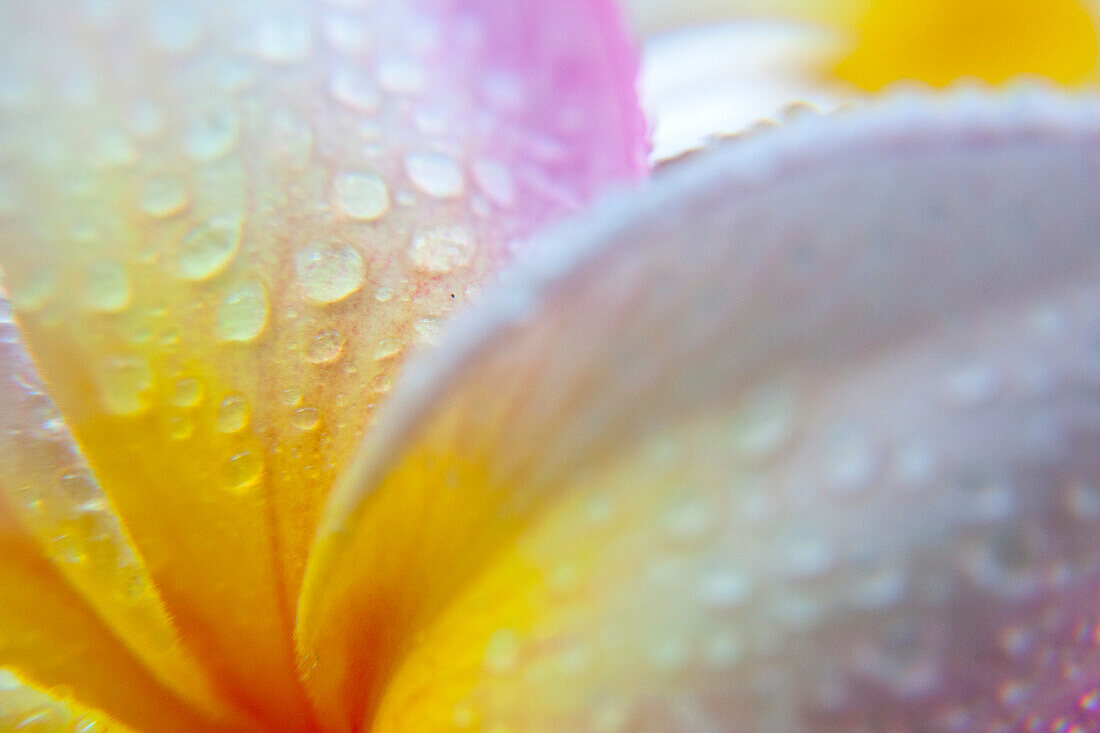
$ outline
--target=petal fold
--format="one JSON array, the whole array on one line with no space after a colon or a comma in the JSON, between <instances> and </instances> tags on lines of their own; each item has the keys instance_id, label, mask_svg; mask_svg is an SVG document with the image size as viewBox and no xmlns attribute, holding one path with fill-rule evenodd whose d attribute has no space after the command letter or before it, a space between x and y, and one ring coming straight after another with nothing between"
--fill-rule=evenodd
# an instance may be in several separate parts
<instances>
[{"instance_id":1,"label":"petal fold","mask_svg":"<svg viewBox=\"0 0 1100 733\"><path fill-rule=\"evenodd\" d=\"M358 706L376 730L593 730L956 726L971 729L1087 719L1094 680L1100 545L1096 540L1100 393L1100 110L1092 100L1023 93L896 100L833 117L801 119L667 169L646 191L612 199L558 230L483 305L456 322L435 353L411 365L354 467L332 495L304 589L298 629L317 689ZM380 679L389 680L382 700L365 697Z\"/></svg>"}]
</instances>

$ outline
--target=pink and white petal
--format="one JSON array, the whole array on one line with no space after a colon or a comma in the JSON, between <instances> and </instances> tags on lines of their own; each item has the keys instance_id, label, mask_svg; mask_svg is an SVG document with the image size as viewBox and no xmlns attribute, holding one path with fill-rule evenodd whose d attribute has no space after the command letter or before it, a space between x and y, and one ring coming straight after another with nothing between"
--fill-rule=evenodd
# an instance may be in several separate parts
<instances>
[{"instance_id":1,"label":"pink and white petal","mask_svg":"<svg viewBox=\"0 0 1100 733\"><path fill-rule=\"evenodd\" d=\"M433 356L412 364L355 467L333 494L305 585L299 632L320 673L354 684L364 669L332 649L329 635L380 653L388 694L364 708L377 730L833 729L940 727L967 730L1086 721L1096 710L1100 486L1100 108L1090 99L1018 95L893 100L870 109L796 121L668 169L647 191L615 198L548 236L542 251L479 308L458 321ZM415 547L398 541L401 521L432 528ZM362 629L381 607L391 612L389 630Z\"/></svg>"},{"instance_id":2,"label":"pink and white petal","mask_svg":"<svg viewBox=\"0 0 1100 733\"><path fill-rule=\"evenodd\" d=\"M187 643L207 662L220 688L273 725L306 727L315 721L298 679L291 632L298 586L324 496L397 376L405 355L436 335L441 324L499 272L534 227L574 209L607 183L638 178L645 169L644 129L634 92L635 55L609 0L497 3L451 0L356 2L158 2L4 3L0 13L0 252L21 326L38 366Z\"/></svg>"}]
</instances>

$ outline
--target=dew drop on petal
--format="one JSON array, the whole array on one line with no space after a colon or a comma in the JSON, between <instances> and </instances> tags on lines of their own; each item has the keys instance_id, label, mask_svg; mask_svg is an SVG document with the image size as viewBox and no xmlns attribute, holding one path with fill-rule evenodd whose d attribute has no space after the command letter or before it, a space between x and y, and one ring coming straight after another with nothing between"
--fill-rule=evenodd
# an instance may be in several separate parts
<instances>
[{"instance_id":1,"label":"dew drop on petal","mask_svg":"<svg viewBox=\"0 0 1100 733\"><path fill-rule=\"evenodd\" d=\"M364 220L376 220L385 215L390 206L388 190L383 180L376 175L361 173L347 173L337 178L335 185L337 202L341 210L350 218Z\"/></svg>"},{"instance_id":2,"label":"dew drop on petal","mask_svg":"<svg viewBox=\"0 0 1100 733\"><path fill-rule=\"evenodd\" d=\"M140 198L140 207L148 215L160 218L168 217L178 213L188 204L188 193L185 185L180 179L172 177L157 177L146 181L142 188Z\"/></svg>"},{"instance_id":3,"label":"dew drop on petal","mask_svg":"<svg viewBox=\"0 0 1100 733\"><path fill-rule=\"evenodd\" d=\"M498 629L490 637L486 645L483 661L486 670L495 674L505 674L514 669L519 659L520 647L520 642L516 633L509 629Z\"/></svg>"},{"instance_id":4,"label":"dew drop on petal","mask_svg":"<svg viewBox=\"0 0 1100 733\"><path fill-rule=\"evenodd\" d=\"M170 439L180 441L190 438L194 431L194 423L191 417L184 415L175 415L169 417L167 423L167 434Z\"/></svg>"},{"instance_id":5,"label":"dew drop on petal","mask_svg":"<svg viewBox=\"0 0 1100 733\"><path fill-rule=\"evenodd\" d=\"M139 357L124 357L110 361L105 370L100 388L101 398L108 412L120 415L132 415L143 411L149 408L148 393L153 384L153 372L147 361Z\"/></svg>"},{"instance_id":6,"label":"dew drop on petal","mask_svg":"<svg viewBox=\"0 0 1100 733\"><path fill-rule=\"evenodd\" d=\"M312 363L317 364L329 363L339 358L342 354L345 342L339 332L332 330L328 330L320 332L312 338L306 349L306 359Z\"/></svg>"},{"instance_id":7,"label":"dew drop on petal","mask_svg":"<svg viewBox=\"0 0 1100 733\"><path fill-rule=\"evenodd\" d=\"M458 225L437 228L422 232L414 238L411 250L411 257L416 267L424 272L434 274L445 274L469 264L475 252L474 241L468 230Z\"/></svg>"},{"instance_id":8,"label":"dew drop on petal","mask_svg":"<svg viewBox=\"0 0 1100 733\"><path fill-rule=\"evenodd\" d=\"M90 310L101 312L116 312L124 309L130 304L132 295L129 277L126 270L117 262L106 260L91 264L86 274L83 297L85 306Z\"/></svg>"},{"instance_id":9,"label":"dew drop on petal","mask_svg":"<svg viewBox=\"0 0 1100 733\"><path fill-rule=\"evenodd\" d=\"M33 274L29 278L12 289L11 302L16 309L27 312L33 312L42 309L57 296L59 288L59 277L55 270L47 268L39 270Z\"/></svg>"},{"instance_id":10,"label":"dew drop on petal","mask_svg":"<svg viewBox=\"0 0 1100 733\"><path fill-rule=\"evenodd\" d=\"M198 281L211 277L226 267L240 247L243 217L238 211L213 217L188 232L180 239L176 255L176 268L178 276L185 280Z\"/></svg>"},{"instance_id":11,"label":"dew drop on petal","mask_svg":"<svg viewBox=\"0 0 1100 733\"><path fill-rule=\"evenodd\" d=\"M399 339L387 339L378 342L373 351L373 358L376 360L383 360L394 356L400 353L403 349L405 345L403 341Z\"/></svg>"},{"instance_id":12,"label":"dew drop on petal","mask_svg":"<svg viewBox=\"0 0 1100 733\"><path fill-rule=\"evenodd\" d=\"M216 419L216 427L219 432L230 434L242 430L247 424L250 416L250 412L247 402L242 396L231 395L224 398L219 404Z\"/></svg>"},{"instance_id":13,"label":"dew drop on petal","mask_svg":"<svg viewBox=\"0 0 1100 733\"><path fill-rule=\"evenodd\" d=\"M452 157L439 153L412 153L405 157L405 170L410 180L425 193L436 198L452 198L461 195L465 186L463 173Z\"/></svg>"},{"instance_id":14,"label":"dew drop on petal","mask_svg":"<svg viewBox=\"0 0 1100 733\"><path fill-rule=\"evenodd\" d=\"M192 377L186 377L178 380L175 385L173 393L170 399L170 403L176 407L185 408L193 407L197 405L201 402L204 390L202 384L199 380Z\"/></svg>"},{"instance_id":15,"label":"dew drop on petal","mask_svg":"<svg viewBox=\"0 0 1100 733\"><path fill-rule=\"evenodd\" d=\"M236 113L229 109L215 110L193 117L190 121L185 135L184 144L187 155L197 162L203 163L217 160L230 152L237 144L240 124Z\"/></svg>"},{"instance_id":16,"label":"dew drop on petal","mask_svg":"<svg viewBox=\"0 0 1100 733\"><path fill-rule=\"evenodd\" d=\"M263 330L268 319L269 307L267 291L259 281L246 281L232 287L228 292L218 307L216 329L217 336L221 341L247 342L257 338Z\"/></svg>"},{"instance_id":17,"label":"dew drop on petal","mask_svg":"<svg viewBox=\"0 0 1100 733\"><path fill-rule=\"evenodd\" d=\"M262 460L254 454L248 451L242 451L230 457L224 464L222 474L226 486L232 491L240 493L257 483L261 477L263 466Z\"/></svg>"},{"instance_id":18,"label":"dew drop on petal","mask_svg":"<svg viewBox=\"0 0 1100 733\"><path fill-rule=\"evenodd\" d=\"M305 299L318 303L329 303L338 301L359 290L364 282L366 270L364 260L357 250L345 244L322 242L316 241L302 248L293 256L299 291Z\"/></svg>"},{"instance_id":19,"label":"dew drop on petal","mask_svg":"<svg viewBox=\"0 0 1100 733\"><path fill-rule=\"evenodd\" d=\"M362 112L371 112L377 109L380 101L380 96L377 90L365 74L347 69L337 69L330 78L330 91L334 99L355 110Z\"/></svg>"},{"instance_id":20,"label":"dew drop on petal","mask_svg":"<svg viewBox=\"0 0 1100 733\"><path fill-rule=\"evenodd\" d=\"M320 421L320 413L317 408L308 406L297 409L293 414L291 418L291 422L294 427L303 431L308 431L316 428Z\"/></svg>"}]
</instances>

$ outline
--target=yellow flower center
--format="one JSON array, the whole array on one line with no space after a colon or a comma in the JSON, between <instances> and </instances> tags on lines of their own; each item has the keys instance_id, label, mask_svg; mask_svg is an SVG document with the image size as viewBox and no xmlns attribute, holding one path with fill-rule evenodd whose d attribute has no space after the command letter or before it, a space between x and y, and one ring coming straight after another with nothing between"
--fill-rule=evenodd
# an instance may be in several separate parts
<instances>
[{"instance_id":1,"label":"yellow flower center","mask_svg":"<svg viewBox=\"0 0 1100 733\"><path fill-rule=\"evenodd\" d=\"M839 77L872 91L898 79L914 79L941 86L967 75L998 84L1019 74L1041 75L1067 85L1084 82L1096 68L1098 48L1096 24L1084 7L1074 0L924 0L876 0L870 3L857 25L858 41L853 51L835 67Z\"/></svg>"}]
</instances>

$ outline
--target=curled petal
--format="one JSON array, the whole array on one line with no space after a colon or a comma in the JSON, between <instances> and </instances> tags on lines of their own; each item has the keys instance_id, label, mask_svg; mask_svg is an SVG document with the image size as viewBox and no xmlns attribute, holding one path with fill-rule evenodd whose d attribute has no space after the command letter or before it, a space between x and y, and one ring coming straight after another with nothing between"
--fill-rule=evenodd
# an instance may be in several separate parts
<instances>
[{"instance_id":1,"label":"curled petal","mask_svg":"<svg viewBox=\"0 0 1100 733\"><path fill-rule=\"evenodd\" d=\"M674 166L642 193L619 196L564 227L479 309L457 323L432 358L416 362L350 474L333 493L306 579L298 631L318 675L349 696L364 680L389 679L384 698L363 700L365 715L382 731L496 726L521 729L798 729L842 726L987 728L1035 719L1043 725L1095 715L1095 594L1099 577L1100 339L1100 112L1092 102L1050 97L961 95L948 100L899 100L830 118L801 120ZM427 541L403 541L411 523Z\"/></svg>"}]
</instances>

